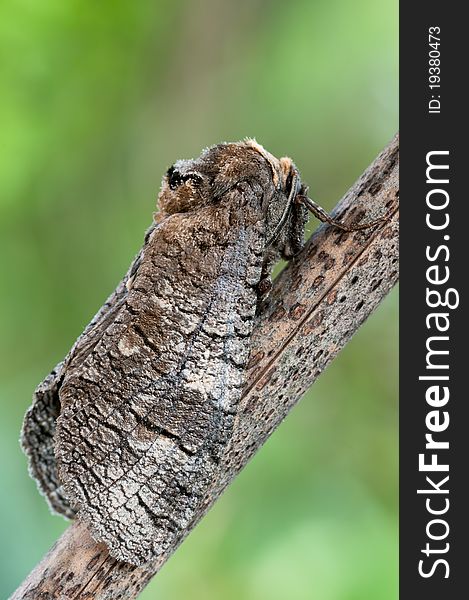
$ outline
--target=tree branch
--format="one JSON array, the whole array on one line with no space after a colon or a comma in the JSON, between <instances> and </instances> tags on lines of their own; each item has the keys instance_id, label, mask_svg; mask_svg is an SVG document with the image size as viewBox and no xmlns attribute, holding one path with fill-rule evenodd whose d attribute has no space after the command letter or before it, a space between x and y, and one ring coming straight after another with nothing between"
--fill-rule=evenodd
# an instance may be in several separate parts
<instances>
[{"instance_id":1,"label":"tree branch","mask_svg":"<svg viewBox=\"0 0 469 600\"><path fill-rule=\"evenodd\" d=\"M270 298L256 324L248 373L248 380L236 420L232 439L222 463L220 479L204 500L205 514L225 488L259 448L358 328L390 290L398 278L398 159L399 143L397 135L348 192L336 208L335 216L345 222L365 222L390 212L391 218L378 227L353 233L344 233L331 226L322 226L312 236L301 255L292 260L276 280ZM176 548L159 560L140 567L118 562L109 555L104 544L94 543L84 523L74 522L12 596L13 600L40 598L99 599L135 598ZM185 535L195 526L194 521Z\"/></svg>"}]
</instances>

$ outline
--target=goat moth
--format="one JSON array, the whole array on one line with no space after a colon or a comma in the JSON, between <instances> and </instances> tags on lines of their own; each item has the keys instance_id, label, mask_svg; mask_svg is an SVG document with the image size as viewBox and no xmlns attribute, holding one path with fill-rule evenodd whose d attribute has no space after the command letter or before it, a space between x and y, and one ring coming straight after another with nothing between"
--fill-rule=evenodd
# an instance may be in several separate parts
<instances>
[{"instance_id":1,"label":"goat moth","mask_svg":"<svg viewBox=\"0 0 469 600\"><path fill-rule=\"evenodd\" d=\"M243 387L255 314L270 288L271 268L280 257L288 260L302 249L308 209L321 219L345 229L353 229L336 222L310 199L290 158L275 158L254 140L222 144L204 150L197 160L178 160L165 174L159 196L159 211L145 237L144 245L122 281L76 342L66 357L36 389L33 404L25 416L21 441L29 459L30 471L53 510L69 518L78 517L87 523L95 540L105 542L113 557L137 565L157 558L173 547L203 511L204 499L219 475L219 464L229 441Z\"/></svg>"}]
</instances>

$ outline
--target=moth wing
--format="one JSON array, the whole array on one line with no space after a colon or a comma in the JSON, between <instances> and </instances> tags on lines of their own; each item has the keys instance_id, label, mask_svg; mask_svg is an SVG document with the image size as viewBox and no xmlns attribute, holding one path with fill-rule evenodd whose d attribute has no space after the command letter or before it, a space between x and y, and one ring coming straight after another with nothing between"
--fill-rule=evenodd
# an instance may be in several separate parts
<instances>
[{"instance_id":1,"label":"moth wing","mask_svg":"<svg viewBox=\"0 0 469 600\"><path fill-rule=\"evenodd\" d=\"M56 450L59 476L67 496L80 516L88 522L95 538L106 543L112 556L137 565L160 556L182 538L190 522L200 517L204 499L217 475L219 463L231 434L249 353L249 342L257 301L256 286L262 273L262 224L248 227L242 219L217 241L216 235L207 246L208 215L194 228L189 215L177 214L158 226L144 252L130 290L114 319L85 359L69 365L59 392L62 409L57 423ZM180 233L173 238L171 227ZM180 234L186 227L191 235Z\"/></svg>"},{"instance_id":2,"label":"moth wing","mask_svg":"<svg viewBox=\"0 0 469 600\"><path fill-rule=\"evenodd\" d=\"M55 440L56 424L60 411L59 390L71 357L79 353L87 351L89 346L106 326L126 292L125 286L126 276L95 316L67 355L38 386L33 395L33 402L25 415L21 435L21 443L24 451L28 458L30 475L36 480L39 490L45 497L52 510L68 518L73 518L75 513L63 491L62 486L58 478L55 457Z\"/></svg>"}]
</instances>

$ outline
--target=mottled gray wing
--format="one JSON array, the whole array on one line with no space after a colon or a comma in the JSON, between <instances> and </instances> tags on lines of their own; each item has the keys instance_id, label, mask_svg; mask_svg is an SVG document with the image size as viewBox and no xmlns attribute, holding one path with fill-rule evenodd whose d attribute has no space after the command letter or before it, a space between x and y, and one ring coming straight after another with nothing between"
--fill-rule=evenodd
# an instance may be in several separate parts
<instances>
[{"instance_id":1,"label":"mottled gray wing","mask_svg":"<svg viewBox=\"0 0 469 600\"><path fill-rule=\"evenodd\" d=\"M108 325L126 293L125 283L131 271L130 268L128 273L98 312L74 345L64 360L60 362L36 389L33 398L33 403L25 415L21 436L22 446L29 460L29 468L31 476L36 480L40 491L45 497L52 510L69 518L74 518L75 512L63 492L61 483L58 479L55 456L55 442L56 422L60 412L59 390L61 385L66 367L76 352L87 352L91 343L99 338L101 333Z\"/></svg>"},{"instance_id":2,"label":"mottled gray wing","mask_svg":"<svg viewBox=\"0 0 469 600\"><path fill-rule=\"evenodd\" d=\"M61 409L55 436L55 452L59 477L65 495L82 518L89 522L94 536L106 543L114 557L136 564L155 558L182 536L189 523L198 516L203 498L217 475L219 463L230 436L242 388L257 300L257 286L261 273L264 242L262 219L247 221L236 198L229 198L225 205L200 209L196 214L175 214L167 218L152 232L142 252L129 289L113 312L109 323L83 352L76 353L67 364L59 391Z\"/></svg>"}]
</instances>

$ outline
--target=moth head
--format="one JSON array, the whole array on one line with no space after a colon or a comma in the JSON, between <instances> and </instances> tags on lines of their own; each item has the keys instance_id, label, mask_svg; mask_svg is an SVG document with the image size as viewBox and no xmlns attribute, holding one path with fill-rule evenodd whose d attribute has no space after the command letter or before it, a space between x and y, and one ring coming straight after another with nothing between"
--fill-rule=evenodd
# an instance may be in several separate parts
<instances>
[{"instance_id":1,"label":"moth head","mask_svg":"<svg viewBox=\"0 0 469 600\"><path fill-rule=\"evenodd\" d=\"M160 212L157 216L157 221L175 213L192 212L207 206L216 206L225 202L232 202L233 197L237 197L242 205L243 197L250 200L241 207L247 219L263 219L266 250L289 259L303 247L303 235L308 211L303 205L297 202L297 196L305 192L297 169L291 159L286 157L277 159L253 139L247 139L240 142L219 144L206 149L196 160L179 160L170 167L164 176L158 200Z\"/></svg>"},{"instance_id":2,"label":"moth head","mask_svg":"<svg viewBox=\"0 0 469 600\"><path fill-rule=\"evenodd\" d=\"M161 190L158 199L158 205L164 216L179 213L194 212L203 207L217 205L231 202L231 192L235 190L242 193L244 184L256 187L255 192L256 196L262 196L271 183L271 171L267 163L247 141L236 143L222 143L205 149L197 159L179 160L170 167L163 178Z\"/></svg>"}]
</instances>

